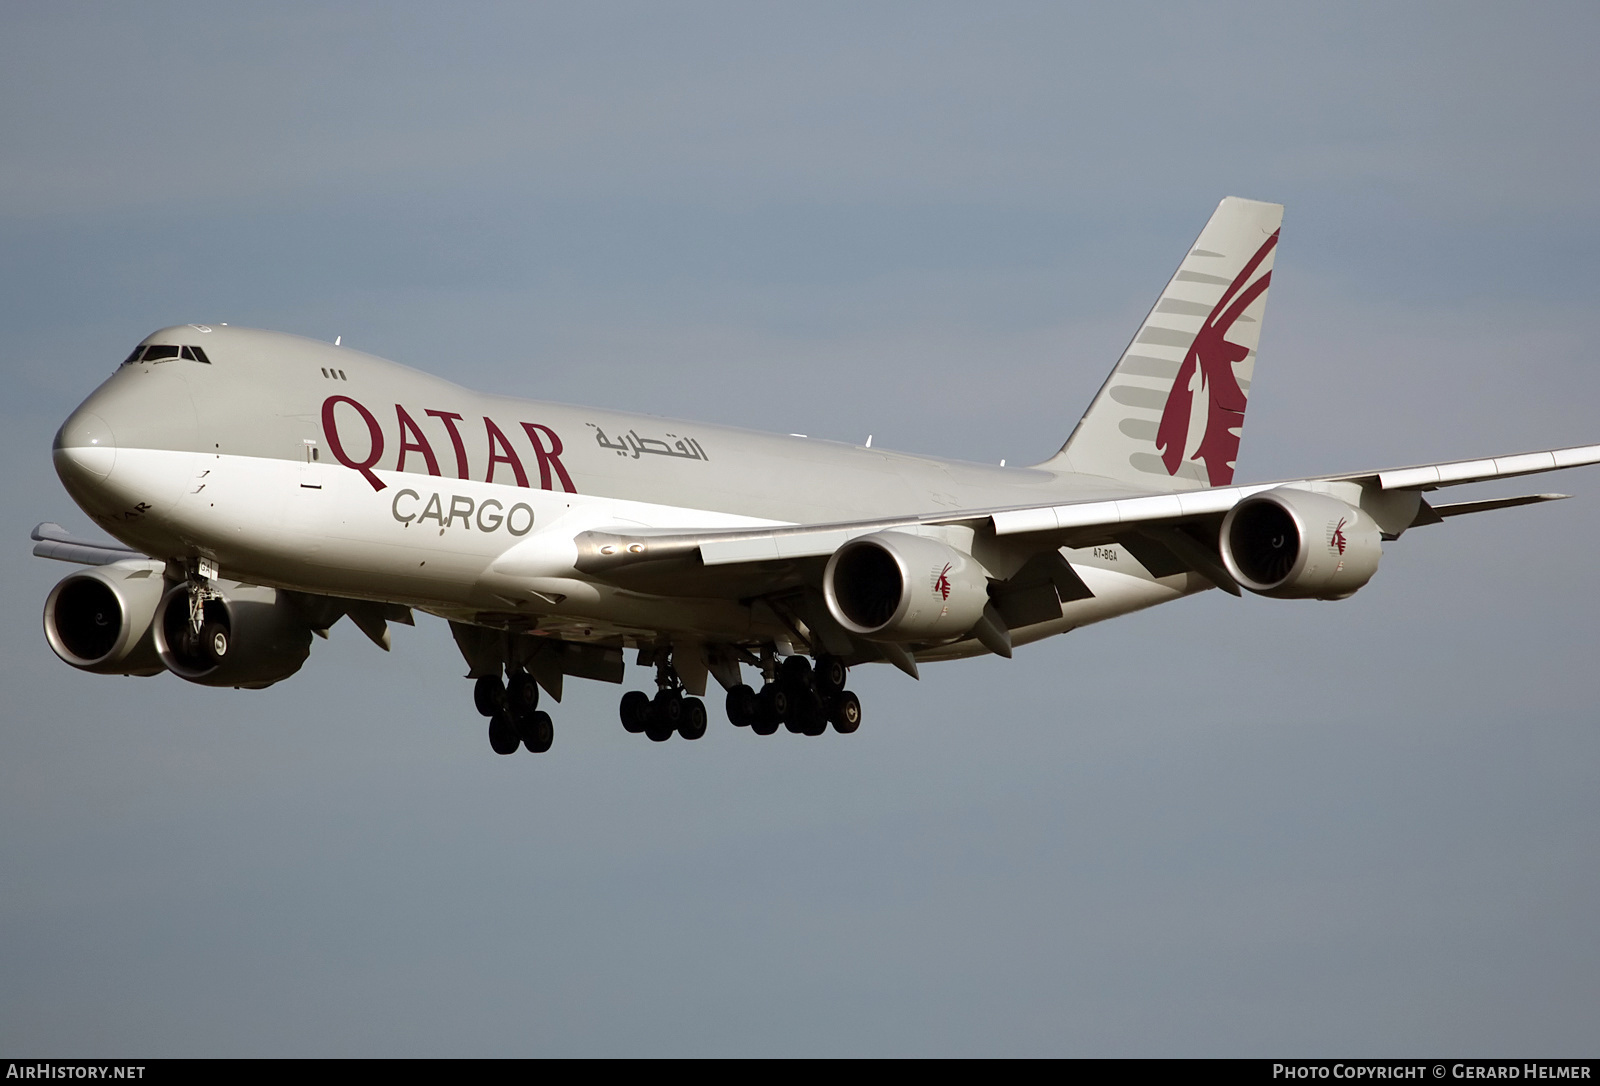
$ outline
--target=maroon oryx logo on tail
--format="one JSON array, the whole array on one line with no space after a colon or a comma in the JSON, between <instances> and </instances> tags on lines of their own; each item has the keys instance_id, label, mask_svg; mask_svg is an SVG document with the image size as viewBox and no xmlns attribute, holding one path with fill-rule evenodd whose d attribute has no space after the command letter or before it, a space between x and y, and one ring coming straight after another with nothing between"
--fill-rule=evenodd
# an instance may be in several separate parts
<instances>
[{"instance_id":1,"label":"maroon oryx logo on tail","mask_svg":"<svg viewBox=\"0 0 1600 1086\"><path fill-rule=\"evenodd\" d=\"M1249 284L1251 276L1276 245L1280 233L1274 232L1239 272L1197 332L1172 385L1158 428L1156 443L1169 474L1175 475L1181 466L1188 441L1193 398L1196 392L1208 397L1205 431L1191 459L1203 461L1211 486L1231 483L1239 444L1238 429L1242 427L1247 401L1232 367L1247 356L1247 349L1225 338L1242 313L1269 287L1271 271ZM1198 373L1199 389L1192 388Z\"/></svg>"}]
</instances>

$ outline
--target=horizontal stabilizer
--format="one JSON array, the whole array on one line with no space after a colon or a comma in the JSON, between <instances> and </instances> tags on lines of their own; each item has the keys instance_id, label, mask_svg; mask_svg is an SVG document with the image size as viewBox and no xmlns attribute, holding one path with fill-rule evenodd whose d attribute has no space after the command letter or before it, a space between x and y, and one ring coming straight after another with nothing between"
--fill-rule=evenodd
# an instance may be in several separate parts
<instances>
[{"instance_id":1,"label":"horizontal stabilizer","mask_svg":"<svg viewBox=\"0 0 1600 1086\"><path fill-rule=\"evenodd\" d=\"M120 544L81 540L73 537L61 525L51 522L42 522L33 529L30 536L36 543L32 552L36 556L87 565L108 565L116 562L147 557L140 552Z\"/></svg>"},{"instance_id":2,"label":"horizontal stabilizer","mask_svg":"<svg viewBox=\"0 0 1600 1086\"><path fill-rule=\"evenodd\" d=\"M1431 506L1425 502L1412 526L1440 523L1446 518L1497 509L1514 507L1566 499L1571 495L1552 493L1545 493Z\"/></svg>"}]
</instances>

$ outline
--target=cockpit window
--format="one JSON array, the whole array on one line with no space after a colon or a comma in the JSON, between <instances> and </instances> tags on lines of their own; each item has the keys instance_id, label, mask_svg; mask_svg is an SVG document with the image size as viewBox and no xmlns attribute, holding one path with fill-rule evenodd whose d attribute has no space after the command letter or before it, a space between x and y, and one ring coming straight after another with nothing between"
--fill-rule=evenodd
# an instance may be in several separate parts
<instances>
[{"instance_id":1,"label":"cockpit window","mask_svg":"<svg viewBox=\"0 0 1600 1086\"><path fill-rule=\"evenodd\" d=\"M126 365L140 361L157 362L178 358L190 360L209 365L211 364L203 348L196 346L161 345L154 344L137 347L122 364Z\"/></svg>"}]
</instances>

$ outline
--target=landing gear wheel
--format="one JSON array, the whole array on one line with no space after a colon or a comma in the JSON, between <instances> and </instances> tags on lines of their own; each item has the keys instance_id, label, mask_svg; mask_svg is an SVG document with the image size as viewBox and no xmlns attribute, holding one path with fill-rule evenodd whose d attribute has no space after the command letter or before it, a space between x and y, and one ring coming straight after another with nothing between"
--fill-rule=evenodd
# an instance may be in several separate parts
<instances>
[{"instance_id":1,"label":"landing gear wheel","mask_svg":"<svg viewBox=\"0 0 1600 1086\"><path fill-rule=\"evenodd\" d=\"M660 691L651 704L651 725L665 728L668 734L678 729L684 717L684 700L677 693L669 691Z\"/></svg>"},{"instance_id":2,"label":"landing gear wheel","mask_svg":"<svg viewBox=\"0 0 1600 1086\"><path fill-rule=\"evenodd\" d=\"M758 704L758 719L750 725L758 734L767 735L773 734L788 715L791 705L791 699L786 690L779 683L772 683L763 687L757 696Z\"/></svg>"},{"instance_id":3,"label":"landing gear wheel","mask_svg":"<svg viewBox=\"0 0 1600 1086\"><path fill-rule=\"evenodd\" d=\"M819 692L826 696L836 695L844 686L847 676L846 666L837 658L829 655L818 658L814 671L815 684Z\"/></svg>"},{"instance_id":4,"label":"landing gear wheel","mask_svg":"<svg viewBox=\"0 0 1600 1086\"><path fill-rule=\"evenodd\" d=\"M792 689L796 689L811 685L811 667L809 662L805 657L796 655L785 658L779 667L778 680Z\"/></svg>"},{"instance_id":5,"label":"landing gear wheel","mask_svg":"<svg viewBox=\"0 0 1600 1086\"><path fill-rule=\"evenodd\" d=\"M507 696L503 682L498 675L486 675L477 679L474 689L474 701L477 712L486 717L491 717L506 707Z\"/></svg>"},{"instance_id":6,"label":"landing gear wheel","mask_svg":"<svg viewBox=\"0 0 1600 1086\"><path fill-rule=\"evenodd\" d=\"M690 697L682 700L683 714L678 727L679 734L686 740L697 740L705 734L707 727L707 713L703 702L697 698Z\"/></svg>"},{"instance_id":7,"label":"landing gear wheel","mask_svg":"<svg viewBox=\"0 0 1600 1086\"><path fill-rule=\"evenodd\" d=\"M751 725L760 713L756 692L748 685L740 684L728 689L725 706L728 718L735 726L743 727Z\"/></svg>"},{"instance_id":8,"label":"landing gear wheel","mask_svg":"<svg viewBox=\"0 0 1600 1086\"><path fill-rule=\"evenodd\" d=\"M828 719L824 707L819 704L813 707L808 706L802 722L801 730L804 735L816 737L824 734L828 725Z\"/></svg>"},{"instance_id":9,"label":"landing gear wheel","mask_svg":"<svg viewBox=\"0 0 1600 1086\"><path fill-rule=\"evenodd\" d=\"M836 732L847 734L855 732L859 726L861 718L861 707L858 697L849 691L842 691L830 701L828 716L832 723Z\"/></svg>"},{"instance_id":10,"label":"landing gear wheel","mask_svg":"<svg viewBox=\"0 0 1600 1086\"><path fill-rule=\"evenodd\" d=\"M205 624L202 630L200 640L200 651L205 660L214 667L225 663L230 647L230 637L228 628L220 622L214 621Z\"/></svg>"},{"instance_id":11,"label":"landing gear wheel","mask_svg":"<svg viewBox=\"0 0 1600 1086\"><path fill-rule=\"evenodd\" d=\"M526 716L536 711L539 701L539 688L533 677L525 672L511 674L506 693L508 707L512 713L521 716Z\"/></svg>"},{"instance_id":12,"label":"landing gear wheel","mask_svg":"<svg viewBox=\"0 0 1600 1086\"><path fill-rule=\"evenodd\" d=\"M649 721L651 705L648 695L641 691L630 691L622 696L620 707L620 717L626 731L632 734L638 734L645 731Z\"/></svg>"},{"instance_id":13,"label":"landing gear wheel","mask_svg":"<svg viewBox=\"0 0 1600 1086\"><path fill-rule=\"evenodd\" d=\"M790 705L790 711L786 723L791 732L813 736L822 734L827 725L826 707L822 699L814 688L809 686L792 694Z\"/></svg>"},{"instance_id":14,"label":"landing gear wheel","mask_svg":"<svg viewBox=\"0 0 1600 1086\"><path fill-rule=\"evenodd\" d=\"M670 690L661 690L654 698L645 704L642 716L646 722L643 729L648 738L655 742L664 742L677 730L684 717L684 701L680 695Z\"/></svg>"},{"instance_id":15,"label":"landing gear wheel","mask_svg":"<svg viewBox=\"0 0 1600 1086\"><path fill-rule=\"evenodd\" d=\"M497 754L504 755L512 754L519 748L521 741L516 728L508 714L500 711L490 718L488 729L490 745Z\"/></svg>"},{"instance_id":16,"label":"landing gear wheel","mask_svg":"<svg viewBox=\"0 0 1600 1086\"><path fill-rule=\"evenodd\" d=\"M542 711L536 711L526 717L517 719L516 728L523 745L532 753L543 753L549 750L553 743L553 723L549 715Z\"/></svg>"}]
</instances>

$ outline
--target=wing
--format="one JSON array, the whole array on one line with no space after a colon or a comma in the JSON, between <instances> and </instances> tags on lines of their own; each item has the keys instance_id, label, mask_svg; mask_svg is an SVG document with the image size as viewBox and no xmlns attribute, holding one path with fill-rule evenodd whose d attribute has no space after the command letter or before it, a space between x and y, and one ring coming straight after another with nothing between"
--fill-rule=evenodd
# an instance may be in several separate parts
<instances>
[{"instance_id":1,"label":"wing","mask_svg":"<svg viewBox=\"0 0 1600 1086\"><path fill-rule=\"evenodd\" d=\"M1125 546L1155 571L1191 570L1236 595L1240 589L1218 553L1216 528L1230 511L1247 497L1280 488L1326 494L1368 513L1389 540L1411 527L1441 522L1446 517L1564 498L1548 493L1433 506L1422 495L1439 488L1600 463L1600 444L1515 455L1247 485L1007 508L978 509L896 518L738 530L606 532L592 531L579 534L577 568L590 576L640 590L746 599L791 589L813 580L817 567L851 539L886 531L924 532L941 528L965 529L977 539L1005 540L1022 559L1016 569L1029 566L1026 554L1115 543ZM1065 590L1087 593L1079 581Z\"/></svg>"}]
</instances>

